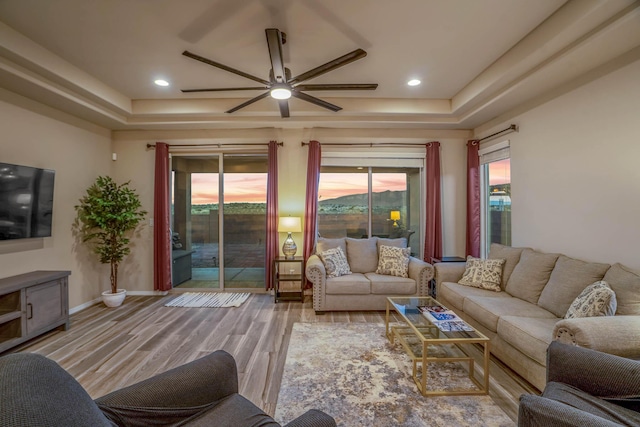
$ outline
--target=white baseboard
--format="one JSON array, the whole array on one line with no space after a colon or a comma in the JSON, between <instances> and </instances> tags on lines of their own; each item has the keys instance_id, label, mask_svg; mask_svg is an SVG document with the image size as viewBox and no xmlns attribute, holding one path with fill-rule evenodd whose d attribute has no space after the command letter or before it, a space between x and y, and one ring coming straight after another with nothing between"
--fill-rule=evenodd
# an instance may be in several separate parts
<instances>
[{"instance_id":1,"label":"white baseboard","mask_svg":"<svg viewBox=\"0 0 640 427\"><path fill-rule=\"evenodd\" d=\"M70 315L78 312L91 306L102 302L102 299L100 297L69 309L69 313ZM148 296L163 296L168 295L168 291L127 291L127 295Z\"/></svg>"}]
</instances>

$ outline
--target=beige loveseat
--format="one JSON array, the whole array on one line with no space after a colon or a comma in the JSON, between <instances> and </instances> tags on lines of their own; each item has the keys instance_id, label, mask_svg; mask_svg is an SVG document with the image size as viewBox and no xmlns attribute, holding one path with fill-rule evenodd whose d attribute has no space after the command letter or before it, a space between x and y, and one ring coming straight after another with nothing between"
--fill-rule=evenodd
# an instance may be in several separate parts
<instances>
[{"instance_id":1,"label":"beige loveseat","mask_svg":"<svg viewBox=\"0 0 640 427\"><path fill-rule=\"evenodd\" d=\"M406 247L406 238L390 239L373 237L366 239L340 238L336 239L319 239L316 246L316 253L309 258L306 265L306 277L313 285L313 307L316 312L335 311L385 310L387 296L427 296L429 292L429 283L435 273L432 265L413 257L409 257L408 278L376 273L379 260L379 250L380 246ZM328 277L322 260L317 254L339 247L346 256L352 274L335 277Z\"/></svg>"},{"instance_id":2,"label":"beige loveseat","mask_svg":"<svg viewBox=\"0 0 640 427\"><path fill-rule=\"evenodd\" d=\"M640 275L618 264L613 265L582 261L559 254L543 253L527 248L516 248L492 244L488 259L506 259L502 272L501 291L497 292L458 284L465 271L465 263L439 263L435 265L437 299L491 339L491 352L541 391L546 382L546 351L550 343L555 340L629 358L640 358ZM617 304L615 315L564 319L565 314L576 297L588 286L600 280L606 281L615 293Z\"/></svg>"}]
</instances>

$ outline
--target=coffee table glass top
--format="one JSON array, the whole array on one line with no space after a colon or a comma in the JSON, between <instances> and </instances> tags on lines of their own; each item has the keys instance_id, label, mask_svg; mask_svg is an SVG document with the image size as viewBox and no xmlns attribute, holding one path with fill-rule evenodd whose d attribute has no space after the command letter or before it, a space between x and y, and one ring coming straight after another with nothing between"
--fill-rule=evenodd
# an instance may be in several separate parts
<instances>
[{"instance_id":1,"label":"coffee table glass top","mask_svg":"<svg viewBox=\"0 0 640 427\"><path fill-rule=\"evenodd\" d=\"M467 339L475 341L479 339L488 339L465 321L465 325L472 330L454 331L442 330L441 328L437 328L435 324L420 311L419 307L424 306L440 306L446 308L434 298L430 297L389 297L388 300L395 310L415 332L421 335L425 340L449 340L463 341Z\"/></svg>"}]
</instances>

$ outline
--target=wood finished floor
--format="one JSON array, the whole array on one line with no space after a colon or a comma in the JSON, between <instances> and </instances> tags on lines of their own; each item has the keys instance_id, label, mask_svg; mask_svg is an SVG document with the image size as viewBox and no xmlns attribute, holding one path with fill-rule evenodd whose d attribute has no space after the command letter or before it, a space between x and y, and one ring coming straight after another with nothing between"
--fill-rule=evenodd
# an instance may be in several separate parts
<instances>
[{"instance_id":1,"label":"wood finished floor","mask_svg":"<svg viewBox=\"0 0 640 427\"><path fill-rule=\"evenodd\" d=\"M274 304L272 295L254 293L242 307L219 309L163 307L164 303L171 297L128 296L123 306L116 309L110 309L98 304L71 315L71 326L68 331L54 331L12 350L42 354L56 361L76 378L94 398L203 356L221 348L234 355L238 366L240 393L270 414L274 414L292 329L294 322L355 322L384 323L384 312L338 312L316 315L311 305L311 297L306 297L305 302L282 302ZM518 396L536 390L493 358L490 369L492 380L491 396L515 422L517 416ZM479 351L473 355L479 363L481 359Z\"/></svg>"}]
</instances>

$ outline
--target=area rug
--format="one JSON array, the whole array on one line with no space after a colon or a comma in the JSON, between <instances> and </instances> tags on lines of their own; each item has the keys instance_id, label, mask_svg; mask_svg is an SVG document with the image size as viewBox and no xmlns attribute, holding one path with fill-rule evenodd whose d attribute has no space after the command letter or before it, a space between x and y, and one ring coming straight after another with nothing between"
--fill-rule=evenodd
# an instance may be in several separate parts
<instances>
[{"instance_id":1,"label":"area rug","mask_svg":"<svg viewBox=\"0 0 640 427\"><path fill-rule=\"evenodd\" d=\"M295 323L288 351L274 418L280 423L285 424L311 408L319 409L333 416L339 426L416 426L440 426L453 427L472 426L511 427L515 424L493 401L489 396L464 396L422 397L411 377L412 363L400 345L392 346L386 338L383 324L359 323ZM428 383L440 388L452 387L467 383L472 384L468 378L466 370L454 363L439 363L433 368L429 367Z\"/></svg>"},{"instance_id":2,"label":"area rug","mask_svg":"<svg viewBox=\"0 0 640 427\"><path fill-rule=\"evenodd\" d=\"M240 307L248 298L252 294L248 293L218 293L204 292L200 293L189 292L181 294L163 305L169 307L205 307L209 308L222 307Z\"/></svg>"}]
</instances>

